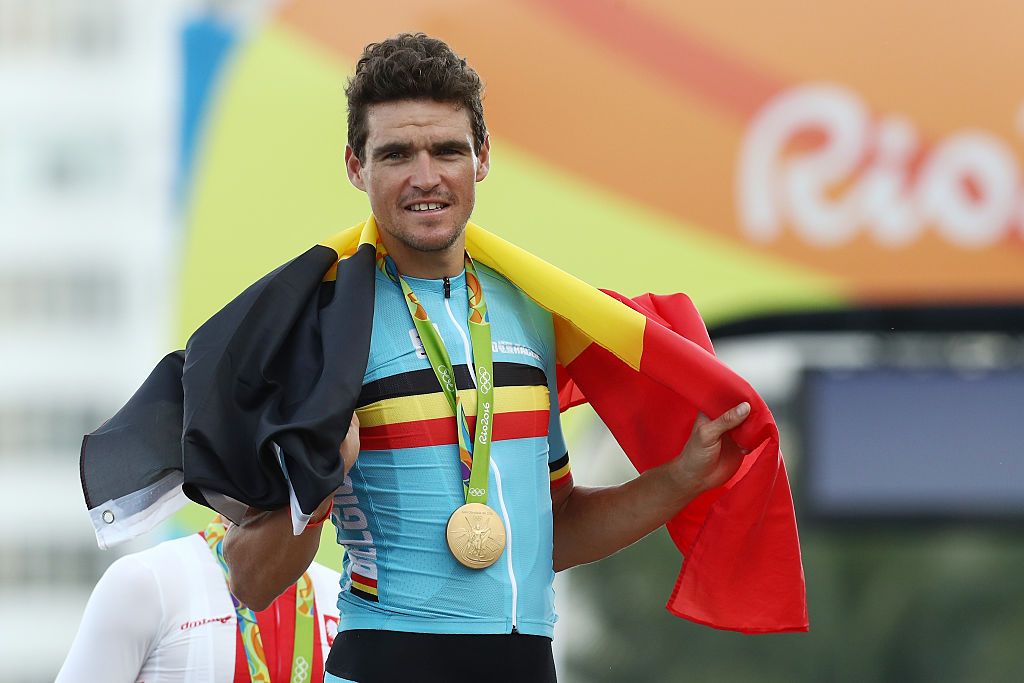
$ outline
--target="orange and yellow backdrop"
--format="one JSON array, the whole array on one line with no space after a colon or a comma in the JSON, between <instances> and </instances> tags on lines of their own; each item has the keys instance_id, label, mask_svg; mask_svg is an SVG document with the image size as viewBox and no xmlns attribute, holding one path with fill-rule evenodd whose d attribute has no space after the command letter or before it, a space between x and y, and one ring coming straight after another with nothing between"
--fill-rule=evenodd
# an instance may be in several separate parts
<instances>
[{"instance_id":1,"label":"orange and yellow backdrop","mask_svg":"<svg viewBox=\"0 0 1024 683\"><path fill-rule=\"evenodd\" d=\"M900 302L1004 302L1024 298L1024 191L1020 188L1024 111L1018 66L1024 54L1017 27L1024 25L1024 5L1000 4L997 16L970 2L888 3L724 2L523 0L350 3L333 0L292 0L232 40L203 99L184 183L179 342L244 286L324 237L364 219L369 209L363 195L348 184L343 163L346 129L343 87L364 45L402 31L423 31L447 41L479 71L486 83L485 110L492 137L493 172L480 187L475 221L595 285L625 293L687 291L711 324L765 311Z\"/></svg>"},{"instance_id":2,"label":"orange and yellow backdrop","mask_svg":"<svg viewBox=\"0 0 1024 683\"><path fill-rule=\"evenodd\" d=\"M886 301L1003 301L1024 295L1024 205L1020 169L1024 119L1017 70L1024 7L1001 6L999 21L984 21L983 10L970 3L764 3L586 2L582 0L402 1L376 5L302 0L283 3L271 18L239 39L212 90L189 180L180 332L182 338L243 285L328 234L362 219L367 210L363 196L348 185L342 162L345 137L344 84L364 44L401 31L423 31L445 39L480 71L487 85L485 106L494 146L494 172L481 186L476 220L596 285L628 291L688 291L712 321L770 309Z\"/></svg>"}]
</instances>

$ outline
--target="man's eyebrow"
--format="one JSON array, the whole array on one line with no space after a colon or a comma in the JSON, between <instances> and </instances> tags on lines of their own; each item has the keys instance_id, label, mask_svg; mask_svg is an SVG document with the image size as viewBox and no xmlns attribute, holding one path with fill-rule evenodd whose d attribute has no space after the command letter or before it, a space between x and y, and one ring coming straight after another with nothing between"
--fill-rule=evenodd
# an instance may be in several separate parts
<instances>
[{"instance_id":1,"label":"man's eyebrow","mask_svg":"<svg viewBox=\"0 0 1024 683\"><path fill-rule=\"evenodd\" d=\"M402 142L388 142L372 149L372 154L373 158L382 158L393 153L399 153L404 154L409 152L412 147L410 143Z\"/></svg>"},{"instance_id":2,"label":"man's eyebrow","mask_svg":"<svg viewBox=\"0 0 1024 683\"><path fill-rule=\"evenodd\" d=\"M448 140L442 141L433 144L431 150L435 152L446 149L452 149L466 153L470 152L472 148L466 140L460 139L452 139Z\"/></svg>"}]
</instances>

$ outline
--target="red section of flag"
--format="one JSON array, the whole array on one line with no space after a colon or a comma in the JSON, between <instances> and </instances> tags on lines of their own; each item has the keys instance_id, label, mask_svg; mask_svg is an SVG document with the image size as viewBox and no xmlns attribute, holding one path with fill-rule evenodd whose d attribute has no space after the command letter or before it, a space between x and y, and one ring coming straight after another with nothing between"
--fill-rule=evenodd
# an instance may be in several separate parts
<instances>
[{"instance_id":1,"label":"red section of flag","mask_svg":"<svg viewBox=\"0 0 1024 683\"><path fill-rule=\"evenodd\" d=\"M390 424L360 429L360 448L367 451L409 448L454 444L458 444L455 416L425 420ZM493 441L547 436L549 417L548 411L522 411L516 412L497 413L494 418ZM467 419L470 430L474 430L476 418L472 416Z\"/></svg>"},{"instance_id":2,"label":"red section of flag","mask_svg":"<svg viewBox=\"0 0 1024 683\"><path fill-rule=\"evenodd\" d=\"M644 295L634 301L609 293L648 317L639 373L602 348L592 344L566 367L571 380L559 388L569 397L582 390L640 473L679 455L688 439L698 410L714 418L744 400L751 404L751 416L731 434L738 444L750 450L737 474L727 484L699 496L666 525L685 561L667 607L675 614L714 627L752 633L808 630L804 579L792 499L779 447L778 431L769 409L747 383L714 357L708 334L695 308L685 295L660 296Z\"/></svg>"},{"instance_id":3,"label":"red section of flag","mask_svg":"<svg viewBox=\"0 0 1024 683\"><path fill-rule=\"evenodd\" d=\"M559 410L563 412L571 408L581 404L588 403L587 399L577 385L572 380L569 373L561 364L556 364L556 379L558 390Z\"/></svg>"}]
</instances>

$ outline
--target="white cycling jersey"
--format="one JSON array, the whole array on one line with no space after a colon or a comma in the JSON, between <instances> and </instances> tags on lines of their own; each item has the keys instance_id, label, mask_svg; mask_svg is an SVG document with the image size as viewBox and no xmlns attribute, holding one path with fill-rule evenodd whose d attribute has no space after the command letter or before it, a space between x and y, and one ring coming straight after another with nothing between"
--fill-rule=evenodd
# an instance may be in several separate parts
<instances>
[{"instance_id":1,"label":"white cycling jersey","mask_svg":"<svg viewBox=\"0 0 1024 683\"><path fill-rule=\"evenodd\" d=\"M97 682L134 683L233 682L236 669L236 613L221 569L202 536L194 534L118 559L106 571L93 590L74 641L57 678L57 683ZM338 627L337 599L339 574L314 562L308 571L314 587L318 637L325 661Z\"/></svg>"}]
</instances>

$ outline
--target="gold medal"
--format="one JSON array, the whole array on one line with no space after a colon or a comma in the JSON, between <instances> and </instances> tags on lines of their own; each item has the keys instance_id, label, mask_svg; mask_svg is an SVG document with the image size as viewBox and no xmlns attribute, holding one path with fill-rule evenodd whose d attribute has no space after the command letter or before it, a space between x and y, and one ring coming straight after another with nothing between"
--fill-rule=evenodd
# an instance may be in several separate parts
<instances>
[{"instance_id":1,"label":"gold medal","mask_svg":"<svg viewBox=\"0 0 1024 683\"><path fill-rule=\"evenodd\" d=\"M490 507L481 503L467 503L456 510L449 519L446 535L449 548L456 559L463 565L472 569L482 569L494 564L502 554L506 543L506 534L504 525L498 514Z\"/></svg>"}]
</instances>

